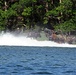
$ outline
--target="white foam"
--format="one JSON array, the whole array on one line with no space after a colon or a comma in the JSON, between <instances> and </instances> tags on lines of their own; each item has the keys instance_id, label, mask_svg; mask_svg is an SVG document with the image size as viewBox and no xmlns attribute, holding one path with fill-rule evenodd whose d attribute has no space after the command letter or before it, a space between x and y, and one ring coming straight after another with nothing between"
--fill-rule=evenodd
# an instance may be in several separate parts
<instances>
[{"instance_id":1,"label":"white foam","mask_svg":"<svg viewBox=\"0 0 76 75\"><path fill-rule=\"evenodd\" d=\"M70 45L66 43L64 44L59 44L55 42L51 41L45 41L47 40L43 41L37 41L37 40L32 38L28 38L25 36L15 36L9 33L5 33L7 34L1 34L0 37L0 45L14 46L35 46L42 47L46 46L51 47L76 47L76 45Z\"/></svg>"}]
</instances>

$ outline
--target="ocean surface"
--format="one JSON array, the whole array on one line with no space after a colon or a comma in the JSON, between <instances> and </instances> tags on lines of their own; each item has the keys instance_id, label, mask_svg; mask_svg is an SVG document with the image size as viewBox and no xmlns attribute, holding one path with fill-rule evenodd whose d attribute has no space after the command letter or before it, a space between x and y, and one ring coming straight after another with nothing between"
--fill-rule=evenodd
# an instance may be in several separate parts
<instances>
[{"instance_id":1,"label":"ocean surface","mask_svg":"<svg viewBox=\"0 0 76 75\"><path fill-rule=\"evenodd\" d=\"M28 46L30 47L26 46L0 46L0 75L76 75L76 48L62 47L40 47Z\"/></svg>"}]
</instances>

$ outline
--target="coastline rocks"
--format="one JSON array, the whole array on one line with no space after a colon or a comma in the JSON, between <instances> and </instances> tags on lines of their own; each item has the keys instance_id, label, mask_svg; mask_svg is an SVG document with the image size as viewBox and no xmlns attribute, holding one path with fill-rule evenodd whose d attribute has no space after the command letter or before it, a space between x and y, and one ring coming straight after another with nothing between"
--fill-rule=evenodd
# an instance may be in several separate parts
<instances>
[{"instance_id":1,"label":"coastline rocks","mask_svg":"<svg viewBox=\"0 0 76 75\"><path fill-rule=\"evenodd\" d=\"M68 37L67 38L67 43L72 44L76 44L76 37L74 36L70 36Z\"/></svg>"},{"instance_id":2,"label":"coastline rocks","mask_svg":"<svg viewBox=\"0 0 76 75\"><path fill-rule=\"evenodd\" d=\"M74 35L70 35L68 36L59 34L58 32L58 34L53 30L49 30L51 29L46 28L43 30L36 30L38 29L32 30L25 30L25 32L22 32L18 27L17 29L14 33L18 36L19 35L24 35L28 37L36 39L40 41L44 41L44 40L57 42L58 43L63 43L76 44L76 36Z\"/></svg>"}]
</instances>

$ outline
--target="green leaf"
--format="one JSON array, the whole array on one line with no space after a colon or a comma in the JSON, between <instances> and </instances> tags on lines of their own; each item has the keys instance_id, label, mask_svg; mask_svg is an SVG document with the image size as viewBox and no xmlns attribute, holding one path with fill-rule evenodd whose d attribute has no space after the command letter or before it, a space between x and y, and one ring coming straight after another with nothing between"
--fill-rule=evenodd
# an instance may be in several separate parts
<instances>
[{"instance_id":1,"label":"green leaf","mask_svg":"<svg viewBox=\"0 0 76 75\"><path fill-rule=\"evenodd\" d=\"M26 7L22 13L23 16L30 16L31 15L32 7L27 7L27 9Z\"/></svg>"}]
</instances>

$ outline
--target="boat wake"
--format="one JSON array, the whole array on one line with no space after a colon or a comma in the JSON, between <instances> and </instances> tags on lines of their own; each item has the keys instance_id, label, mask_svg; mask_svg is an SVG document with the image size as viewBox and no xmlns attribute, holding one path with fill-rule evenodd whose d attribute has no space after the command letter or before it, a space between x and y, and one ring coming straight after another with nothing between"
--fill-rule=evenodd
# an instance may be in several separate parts
<instances>
[{"instance_id":1,"label":"boat wake","mask_svg":"<svg viewBox=\"0 0 76 75\"><path fill-rule=\"evenodd\" d=\"M3 45L10 46L32 46L45 47L45 46L50 47L75 47L76 49L76 45L66 44L68 43L61 44L55 43L57 42L50 41L44 40L46 41L39 41L35 39L31 38L29 38L26 36L14 36L13 34L7 33L5 34L0 34L0 46L5 46Z\"/></svg>"}]
</instances>

